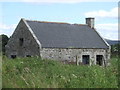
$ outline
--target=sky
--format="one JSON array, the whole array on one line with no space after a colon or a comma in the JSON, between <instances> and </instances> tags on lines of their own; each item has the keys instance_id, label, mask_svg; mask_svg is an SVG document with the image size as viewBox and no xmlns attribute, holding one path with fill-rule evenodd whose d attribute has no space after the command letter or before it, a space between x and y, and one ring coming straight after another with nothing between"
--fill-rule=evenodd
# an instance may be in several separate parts
<instances>
[{"instance_id":1,"label":"sky","mask_svg":"<svg viewBox=\"0 0 120 90\"><path fill-rule=\"evenodd\" d=\"M102 37L108 39L114 40L118 40L118 0L106 0L106 3L105 0L98 0L96 3L95 0L73 0L15 0L0 0L0 34L5 34L9 36L11 36L15 29L21 18L24 18L30 20L44 21L59 22L65 22L73 24L75 23L80 24L85 24L85 18L90 17L94 17L95 19L95 28Z\"/></svg>"}]
</instances>

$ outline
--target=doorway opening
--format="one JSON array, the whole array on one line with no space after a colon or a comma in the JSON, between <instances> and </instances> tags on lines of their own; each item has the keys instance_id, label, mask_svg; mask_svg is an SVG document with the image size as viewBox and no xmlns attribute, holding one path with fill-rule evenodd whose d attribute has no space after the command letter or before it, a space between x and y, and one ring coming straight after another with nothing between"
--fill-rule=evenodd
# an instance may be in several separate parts
<instances>
[{"instance_id":1,"label":"doorway opening","mask_svg":"<svg viewBox=\"0 0 120 90\"><path fill-rule=\"evenodd\" d=\"M14 59L16 58L16 55L11 55L11 58Z\"/></svg>"},{"instance_id":2,"label":"doorway opening","mask_svg":"<svg viewBox=\"0 0 120 90\"><path fill-rule=\"evenodd\" d=\"M31 57L31 55L26 55L26 57Z\"/></svg>"},{"instance_id":3,"label":"doorway opening","mask_svg":"<svg viewBox=\"0 0 120 90\"><path fill-rule=\"evenodd\" d=\"M90 59L89 55L84 55L83 54L82 59L83 64L89 64Z\"/></svg>"},{"instance_id":4,"label":"doorway opening","mask_svg":"<svg viewBox=\"0 0 120 90\"><path fill-rule=\"evenodd\" d=\"M100 65L101 67L103 64L103 55L96 55L96 64Z\"/></svg>"}]
</instances>

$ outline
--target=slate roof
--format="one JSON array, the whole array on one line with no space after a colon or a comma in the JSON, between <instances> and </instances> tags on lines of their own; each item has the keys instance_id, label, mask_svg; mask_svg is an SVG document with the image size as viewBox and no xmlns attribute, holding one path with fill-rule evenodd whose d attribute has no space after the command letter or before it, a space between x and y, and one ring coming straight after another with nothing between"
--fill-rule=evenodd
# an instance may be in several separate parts
<instances>
[{"instance_id":1,"label":"slate roof","mask_svg":"<svg viewBox=\"0 0 120 90\"><path fill-rule=\"evenodd\" d=\"M47 22L34 21L26 20L27 23L33 31L36 36L42 45L42 47L47 48L108 48L107 44L103 41L96 31L96 30L91 28L87 25L83 24L85 25L73 24L63 23Z\"/></svg>"}]
</instances>

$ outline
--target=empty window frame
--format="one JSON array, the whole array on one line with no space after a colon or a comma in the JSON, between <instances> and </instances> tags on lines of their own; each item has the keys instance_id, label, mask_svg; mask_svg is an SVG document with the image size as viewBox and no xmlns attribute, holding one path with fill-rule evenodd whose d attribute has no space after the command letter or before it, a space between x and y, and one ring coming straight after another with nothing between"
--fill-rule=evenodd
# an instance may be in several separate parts
<instances>
[{"instance_id":1,"label":"empty window frame","mask_svg":"<svg viewBox=\"0 0 120 90\"><path fill-rule=\"evenodd\" d=\"M23 46L24 40L23 38L19 38L19 45L22 46Z\"/></svg>"},{"instance_id":2,"label":"empty window frame","mask_svg":"<svg viewBox=\"0 0 120 90\"><path fill-rule=\"evenodd\" d=\"M96 55L96 64L100 65L101 67L103 63L103 55Z\"/></svg>"},{"instance_id":3,"label":"empty window frame","mask_svg":"<svg viewBox=\"0 0 120 90\"><path fill-rule=\"evenodd\" d=\"M90 56L88 55L82 55L82 63L85 64L89 64L90 58Z\"/></svg>"}]
</instances>

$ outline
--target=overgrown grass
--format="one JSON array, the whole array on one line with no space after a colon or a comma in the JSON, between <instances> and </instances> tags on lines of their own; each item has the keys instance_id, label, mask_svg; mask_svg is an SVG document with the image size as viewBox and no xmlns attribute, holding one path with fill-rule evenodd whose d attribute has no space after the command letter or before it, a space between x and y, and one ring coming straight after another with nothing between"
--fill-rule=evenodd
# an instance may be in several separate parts
<instances>
[{"instance_id":1,"label":"overgrown grass","mask_svg":"<svg viewBox=\"0 0 120 90\"><path fill-rule=\"evenodd\" d=\"M41 60L41 59L36 57L32 58L19 58L12 60L12 59L10 60L5 57L3 57L2 68L2 81L3 88L118 88L118 59L116 58L112 58L111 61L111 65L105 68L106 67L94 66L87 66L81 65L83 66L69 65L63 64L59 62L51 60Z\"/></svg>"}]
</instances>

